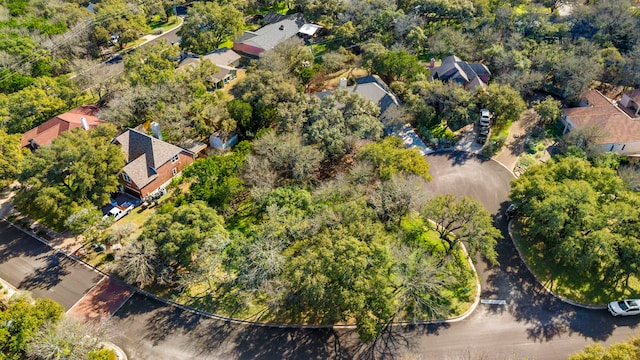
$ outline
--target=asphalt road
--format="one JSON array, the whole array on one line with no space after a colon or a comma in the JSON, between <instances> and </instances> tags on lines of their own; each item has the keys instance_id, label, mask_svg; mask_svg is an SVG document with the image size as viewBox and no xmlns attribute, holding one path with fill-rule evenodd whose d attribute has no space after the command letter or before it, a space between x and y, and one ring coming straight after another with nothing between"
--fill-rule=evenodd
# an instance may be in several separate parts
<instances>
[{"instance_id":1,"label":"asphalt road","mask_svg":"<svg viewBox=\"0 0 640 360\"><path fill-rule=\"evenodd\" d=\"M123 55L120 55L108 60L100 65L95 71L101 73L106 74L102 76L110 77L118 74L124 70ZM156 43L160 41L164 41L170 44L176 42L181 38L175 33L181 28L176 28L147 43L141 46L147 46L147 45Z\"/></svg>"},{"instance_id":2,"label":"asphalt road","mask_svg":"<svg viewBox=\"0 0 640 360\"><path fill-rule=\"evenodd\" d=\"M510 240L502 239L498 245L500 266L488 267L480 258L476 263L482 282L482 299L505 300L506 305L490 305L480 304L471 316L459 322L425 326L395 327L374 344L365 346L357 342L357 335L351 330L279 329L230 324L202 317L138 295L131 298L113 318L116 326L124 331L116 341L132 358L139 359L349 359L353 358L464 359L566 359L568 355L595 341L608 343L626 340L632 334L638 333L639 318L613 318L604 310L588 310L566 304L546 293L525 268ZM433 180L428 186L433 195L448 193L471 196L482 202L486 208L496 215L496 225L504 230L506 223L501 214L508 204L509 182L514 176L497 162L464 153L442 153L427 155Z\"/></svg>"},{"instance_id":3,"label":"asphalt road","mask_svg":"<svg viewBox=\"0 0 640 360\"><path fill-rule=\"evenodd\" d=\"M0 221L0 277L19 289L31 291L37 297L45 297L50 298L62 304L68 310L92 287L103 277L103 276L53 250L36 239L11 226L5 221Z\"/></svg>"}]
</instances>

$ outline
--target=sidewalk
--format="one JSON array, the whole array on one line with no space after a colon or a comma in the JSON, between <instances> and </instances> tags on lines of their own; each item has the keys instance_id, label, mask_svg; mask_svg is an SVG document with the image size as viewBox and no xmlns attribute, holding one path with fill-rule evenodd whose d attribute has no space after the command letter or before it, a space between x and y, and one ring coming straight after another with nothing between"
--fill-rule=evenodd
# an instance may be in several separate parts
<instances>
[{"instance_id":1,"label":"sidewalk","mask_svg":"<svg viewBox=\"0 0 640 360\"><path fill-rule=\"evenodd\" d=\"M521 115L520 119L512 123L509 133L509 135L501 152L494 156L493 159L499 162L513 172L518 162L519 157L525 152L524 146L529 133L533 130L537 123L537 119L533 116L529 116L528 112L533 110L527 110Z\"/></svg>"}]
</instances>

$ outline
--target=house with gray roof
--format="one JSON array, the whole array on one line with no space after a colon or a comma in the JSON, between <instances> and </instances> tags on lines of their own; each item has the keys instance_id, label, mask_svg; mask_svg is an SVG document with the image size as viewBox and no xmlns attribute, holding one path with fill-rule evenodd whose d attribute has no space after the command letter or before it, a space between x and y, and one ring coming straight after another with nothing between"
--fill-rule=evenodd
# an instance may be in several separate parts
<instances>
[{"instance_id":1,"label":"house with gray roof","mask_svg":"<svg viewBox=\"0 0 640 360\"><path fill-rule=\"evenodd\" d=\"M468 90L472 90L479 86L486 86L489 80L491 73L485 65L480 63L470 63L463 61L455 55L451 55L441 60L441 66L432 68L431 71L431 80L440 80L444 82L454 81L464 86Z\"/></svg>"},{"instance_id":2,"label":"house with gray roof","mask_svg":"<svg viewBox=\"0 0 640 360\"><path fill-rule=\"evenodd\" d=\"M234 50L248 57L257 58L264 52L272 49L280 43L297 35L306 22L302 14L298 13L286 17L274 23L270 23L255 31L245 31L234 43L233 50Z\"/></svg>"},{"instance_id":3,"label":"house with gray roof","mask_svg":"<svg viewBox=\"0 0 640 360\"><path fill-rule=\"evenodd\" d=\"M182 58L178 66L179 67L195 66L202 61L207 60L211 61L218 68L218 72L210 77L211 83L216 84L209 90L216 89L220 89L230 82L237 78L237 69L241 56L230 48L222 48L201 56L189 53L183 53Z\"/></svg>"},{"instance_id":4,"label":"house with gray roof","mask_svg":"<svg viewBox=\"0 0 640 360\"><path fill-rule=\"evenodd\" d=\"M196 155L189 151L133 129L129 129L114 139L113 143L120 145L127 163L123 168L120 175L120 179L122 191L142 199L164 187L188 165L194 161Z\"/></svg>"},{"instance_id":5,"label":"house with gray roof","mask_svg":"<svg viewBox=\"0 0 640 360\"><path fill-rule=\"evenodd\" d=\"M370 75L368 76L355 79L355 84L351 86L347 86L347 79L341 79L338 89L327 91L323 91L315 95L321 99L334 91L345 91L355 93L377 105L380 109L380 118L386 128L385 132L389 135L396 136L402 139L405 146L409 148L416 147L423 155L434 151L427 147L414 130L410 124L401 123L398 127L397 120L403 115L402 104L397 97L380 77L376 75Z\"/></svg>"}]
</instances>

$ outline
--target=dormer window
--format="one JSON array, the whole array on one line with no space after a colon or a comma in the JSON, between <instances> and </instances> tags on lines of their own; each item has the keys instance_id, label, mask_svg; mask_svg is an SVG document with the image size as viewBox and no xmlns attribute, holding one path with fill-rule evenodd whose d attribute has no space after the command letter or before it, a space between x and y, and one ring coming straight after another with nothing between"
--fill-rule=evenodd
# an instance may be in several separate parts
<instances>
[{"instance_id":1,"label":"dormer window","mask_svg":"<svg viewBox=\"0 0 640 360\"><path fill-rule=\"evenodd\" d=\"M171 162L172 164L177 162L179 159L179 154L176 154L176 155L172 157Z\"/></svg>"},{"instance_id":2,"label":"dormer window","mask_svg":"<svg viewBox=\"0 0 640 360\"><path fill-rule=\"evenodd\" d=\"M131 178L125 173L123 171L122 176L122 177L125 182L129 182L129 183L131 182Z\"/></svg>"}]
</instances>

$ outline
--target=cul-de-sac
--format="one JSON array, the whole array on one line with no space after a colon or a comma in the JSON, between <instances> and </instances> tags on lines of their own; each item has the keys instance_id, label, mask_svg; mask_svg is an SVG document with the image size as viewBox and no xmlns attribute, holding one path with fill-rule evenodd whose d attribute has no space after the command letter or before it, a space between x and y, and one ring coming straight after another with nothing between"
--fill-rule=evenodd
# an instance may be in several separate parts
<instances>
[{"instance_id":1,"label":"cul-de-sac","mask_svg":"<svg viewBox=\"0 0 640 360\"><path fill-rule=\"evenodd\" d=\"M630 0L2 0L0 8L0 359L51 360L311 359L489 360L536 359L599 360L640 358L640 1Z\"/></svg>"}]
</instances>

